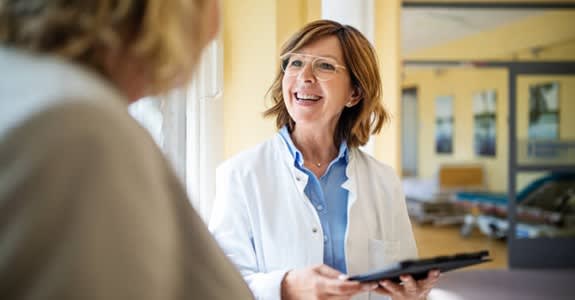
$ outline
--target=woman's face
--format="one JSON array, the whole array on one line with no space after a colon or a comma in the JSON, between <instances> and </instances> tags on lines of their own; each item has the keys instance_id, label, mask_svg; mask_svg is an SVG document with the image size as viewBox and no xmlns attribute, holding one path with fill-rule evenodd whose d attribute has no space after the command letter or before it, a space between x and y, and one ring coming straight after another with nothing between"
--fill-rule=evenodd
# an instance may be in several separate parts
<instances>
[{"instance_id":1,"label":"woman's face","mask_svg":"<svg viewBox=\"0 0 575 300\"><path fill-rule=\"evenodd\" d=\"M282 81L282 91L285 104L289 114L296 124L296 128L307 127L311 125L316 129L325 129L334 130L345 106L351 107L359 101L356 91L352 88L350 76L346 68L336 67L334 73L326 75L331 67L330 62L345 67L341 46L336 36L328 36L303 47L290 56ZM294 68L288 71L290 67Z\"/></svg>"}]
</instances>

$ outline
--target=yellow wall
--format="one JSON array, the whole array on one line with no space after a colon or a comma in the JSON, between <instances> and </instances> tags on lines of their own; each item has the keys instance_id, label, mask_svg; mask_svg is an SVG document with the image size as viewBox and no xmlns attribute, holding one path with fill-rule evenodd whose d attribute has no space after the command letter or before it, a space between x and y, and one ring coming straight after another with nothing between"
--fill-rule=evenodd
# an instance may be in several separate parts
<instances>
[{"instance_id":1,"label":"yellow wall","mask_svg":"<svg viewBox=\"0 0 575 300\"><path fill-rule=\"evenodd\" d=\"M228 158L242 150L249 148L272 136L275 131L275 122L270 119L264 119L262 113L270 103L265 99L265 95L274 78L277 67L279 48L288 37L307 22L320 17L321 0L244 0L240 1L232 0L223 0L222 5L223 15L224 67L224 158Z\"/></svg>"},{"instance_id":2,"label":"yellow wall","mask_svg":"<svg viewBox=\"0 0 575 300\"><path fill-rule=\"evenodd\" d=\"M375 46L380 63L380 70L382 78L383 90L383 102L384 106L391 114L392 118L390 123L386 125L380 134L375 137L375 151L374 156L379 160L386 163L394 168L399 175L401 168L400 134L401 126L400 122L401 110L400 100L401 96L401 83L400 79L401 69L400 36L400 0L387 0L385 1L375 1Z\"/></svg>"},{"instance_id":3,"label":"yellow wall","mask_svg":"<svg viewBox=\"0 0 575 300\"><path fill-rule=\"evenodd\" d=\"M427 178L434 176L441 164L456 163L479 163L483 165L487 176L487 185L490 190L504 192L507 186L508 146L508 128L507 124L508 108L508 92L507 71L503 69L466 69L436 70L408 70L404 79L404 87L417 87L419 110L419 151L418 156L420 177ZM559 82L559 95L560 125L559 129L560 139L575 139L575 119L570 116L575 110L575 80L575 76L520 76L517 83L517 134L519 139L527 139L529 99L529 85L554 81ZM473 148L473 121L472 102L473 94L484 89L495 89L497 94L496 124L497 128L496 147L496 156L492 158L475 156ZM443 154L439 155L435 153L435 98L442 95L453 96L454 126L454 149L453 154ZM523 186L534 177L530 176L519 182L519 186Z\"/></svg>"},{"instance_id":4,"label":"yellow wall","mask_svg":"<svg viewBox=\"0 0 575 300\"><path fill-rule=\"evenodd\" d=\"M508 60L516 58L527 59L575 59L574 43L575 39L575 10L555 11L531 17L491 30L443 44L438 46L425 49L406 55L406 59L443 59L448 60L471 59L475 60L488 59L503 59ZM530 51L535 48L543 48L538 57L534 56Z\"/></svg>"},{"instance_id":5,"label":"yellow wall","mask_svg":"<svg viewBox=\"0 0 575 300\"><path fill-rule=\"evenodd\" d=\"M279 51L284 42L294 33L298 30L305 24L311 21L316 20L321 18L321 0L314 0L310 1L304 0L276 0L277 4L277 53L279 56Z\"/></svg>"},{"instance_id":6,"label":"yellow wall","mask_svg":"<svg viewBox=\"0 0 575 300\"><path fill-rule=\"evenodd\" d=\"M421 177L432 177L442 163L480 162L485 166L488 188L495 191L505 191L507 184L508 146L507 129L508 88L507 73L504 69L466 69L435 70L429 69L410 70L405 73L404 87L418 86L418 96L420 124L419 133L419 171ZM511 60L518 59L535 61L575 60L575 11L554 11L522 20L491 30L407 55L405 59L474 60L490 59L497 60ZM474 93L483 89L497 89L497 146L495 158L476 157L473 151L473 128L472 97ZM575 94L575 78L545 77L522 76L518 81L517 97L518 137L527 137L528 107L528 85L536 82L559 81L560 99L560 138L574 138L575 121L567 115L575 110L575 102L568 99ZM454 153L450 155L436 155L434 146L435 124L435 98L441 95L454 95ZM523 185L527 180L520 180L519 185Z\"/></svg>"},{"instance_id":7,"label":"yellow wall","mask_svg":"<svg viewBox=\"0 0 575 300\"><path fill-rule=\"evenodd\" d=\"M417 87L419 111L419 151L418 155L419 167L419 176L423 178L429 178L435 175L440 165L446 163L481 163L484 167L488 178L486 183L491 190L498 191L505 191L507 183L507 163L508 159L507 144L507 126L506 122L508 101L507 100L508 91L507 82L507 71L500 69L483 70L463 69L457 69L438 71L427 69L428 70L410 71L406 72L404 87ZM486 89L496 89L497 112L496 119L497 132L496 141L496 158L477 157L474 153L473 146L473 123L472 100L475 93ZM435 98L441 95L453 96L454 128L453 153L438 155L435 151Z\"/></svg>"},{"instance_id":8,"label":"yellow wall","mask_svg":"<svg viewBox=\"0 0 575 300\"><path fill-rule=\"evenodd\" d=\"M273 133L273 126L271 120L263 120L261 113L264 109L264 95L271 82L275 68L276 20L276 1L268 1L246 0L242 1L224 0L222 6L223 11L224 87L224 154L226 158L232 154L255 144Z\"/></svg>"}]
</instances>

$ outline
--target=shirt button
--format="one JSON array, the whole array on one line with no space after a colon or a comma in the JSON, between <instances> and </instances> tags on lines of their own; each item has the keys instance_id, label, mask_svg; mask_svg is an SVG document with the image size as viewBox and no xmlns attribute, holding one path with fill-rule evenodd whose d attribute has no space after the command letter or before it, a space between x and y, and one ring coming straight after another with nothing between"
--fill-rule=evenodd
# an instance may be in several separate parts
<instances>
[{"instance_id":1,"label":"shirt button","mask_svg":"<svg viewBox=\"0 0 575 300\"><path fill-rule=\"evenodd\" d=\"M315 233L317 233L318 230L315 226L313 229L312 227L312 232Z\"/></svg>"},{"instance_id":2,"label":"shirt button","mask_svg":"<svg viewBox=\"0 0 575 300\"><path fill-rule=\"evenodd\" d=\"M328 238L325 234L324 237L324 243L328 244L326 243L328 243Z\"/></svg>"},{"instance_id":3,"label":"shirt button","mask_svg":"<svg viewBox=\"0 0 575 300\"><path fill-rule=\"evenodd\" d=\"M321 211L322 209L323 211L323 206L322 205L318 205L317 208L317 210Z\"/></svg>"}]
</instances>

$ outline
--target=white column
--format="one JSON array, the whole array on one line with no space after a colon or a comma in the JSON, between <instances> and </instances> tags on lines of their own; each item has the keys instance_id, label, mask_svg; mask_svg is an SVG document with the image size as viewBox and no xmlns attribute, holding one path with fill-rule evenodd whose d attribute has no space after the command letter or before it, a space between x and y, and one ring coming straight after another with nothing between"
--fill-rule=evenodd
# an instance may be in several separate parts
<instances>
[{"instance_id":1,"label":"white column","mask_svg":"<svg viewBox=\"0 0 575 300\"><path fill-rule=\"evenodd\" d=\"M322 0L322 18L336 21L346 25L350 25L361 31L372 44L374 44L374 0ZM361 149L373 156L375 151L374 139L370 138L369 142Z\"/></svg>"},{"instance_id":2,"label":"white column","mask_svg":"<svg viewBox=\"0 0 575 300\"><path fill-rule=\"evenodd\" d=\"M359 30L373 43L374 41L374 0L322 0L322 19L330 19L345 24L353 26Z\"/></svg>"}]
</instances>

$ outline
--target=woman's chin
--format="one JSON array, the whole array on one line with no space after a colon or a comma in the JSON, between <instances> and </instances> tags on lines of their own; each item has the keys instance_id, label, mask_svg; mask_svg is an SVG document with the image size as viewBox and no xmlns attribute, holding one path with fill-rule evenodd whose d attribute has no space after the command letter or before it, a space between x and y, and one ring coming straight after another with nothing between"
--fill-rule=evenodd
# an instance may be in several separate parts
<instances>
[{"instance_id":1,"label":"woman's chin","mask_svg":"<svg viewBox=\"0 0 575 300\"><path fill-rule=\"evenodd\" d=\"M316 116L299 116L301 117L292 118L295 122L295 123L301 127L308 127L312 126L318 130L321 126L321 119Z\"/></svg>"}]
</instances>

